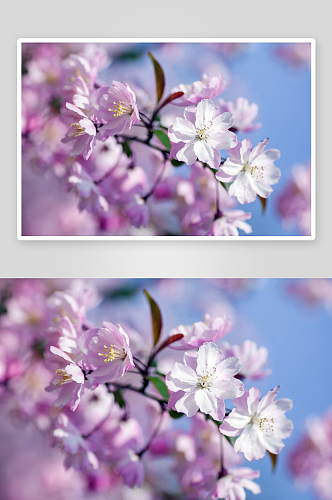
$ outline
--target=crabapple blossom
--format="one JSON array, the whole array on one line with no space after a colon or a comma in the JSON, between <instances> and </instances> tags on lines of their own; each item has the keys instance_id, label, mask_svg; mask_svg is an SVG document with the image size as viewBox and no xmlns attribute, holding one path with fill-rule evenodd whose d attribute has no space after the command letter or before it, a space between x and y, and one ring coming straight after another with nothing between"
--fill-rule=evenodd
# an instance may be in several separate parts
<instances>
[{"instance_id":1,"label":"crabapple blossom","mask_svg":"<svg viewBox=\"0 0 332 500\"><path fill-rule=\"evenodd\" d=\"M247 213L241 210L228 210L222 212L222 215L213 222L211 228L207 234L210 236L238 236L239 234L238 228L248 234L252 232L252 227L245 221L251 218L251 213Z\"/></svg>"},{"instance_id":2,"label":"crabapple blossom","mask_svg":"<svg viewBox=\"0 0 332 500\"><path fill-rule=\"evenodd\" d=\"M221 75L213 77L209 77L205 74L203 74L201 80L202 81L196 81L191 84L181 84L177 86L172 89L171 94L178 92L183 92L184 94L179 98L173 101L172 100L172 104L178 106L186 106L195 105L199 103L202 99L213 99L223 91L227 86L225 79Z\"/></svg>"},{"instance_id":3,"label":"crabapple blossom","mask_svg":"<svg viewBox=\"0 0 332 500\"><path fill-rule=\"evenodd\" d=\"M93 122L86 115L82 110L73 104L69 103L66 103L66 107L72 112L72 123L69 124L71 128L61 142L66 143L73 142L72 148L69 152L70 156L76 157L83 153L83 157L86 161L90 156L92 152L96 137L96 128Z\"/></svg>"},{"instance_id":4,"label":"crabapple blossom","mask_svg":"<svg viewBox=\"0 0 332 500\"><path fill-rule=\"evenodd\" d=\"M129 346L129 337L120 325L116 326L108 322L104 322L102 329L92 329L86 333L90 338L87 348L87 358L92 367L95 368L91 377L94 380L98 383L104 383L123 376L125 372L134 367L134 364L130 347Z\"/></svg>"},{"instance_id":5,"label":"crabapple blossom","mask_svg":"<svg viewBox=\"0 0 332 500\"><path fill-rule=\"evenodd\" d=\"M178 412L182 412L191 417L196 414L199 410L206 414L210 415L218 420L223 420L225 413L225 407L224 400L237 398L244 393L243 384L234 376L240 371L241 366L237 358L232 357L226 359L224 355L218 348L216 344L211 342L206 342L196 351L189 351L184 354L184 364L179 363L175 363L172 370L166 375L166 385L173 393L170 398L169 405Z\"/></svg>"},{"instance_id":6,"label":"crabapple blossom","mask_svg":"<svg viewBox=\"0 0 332 500\"><path fill-rule=\"evenodd\" d=\"M216 173L216 178L221 181L232 182L228 192L231 197L236 197L241 204L250 203L254 201L257 195L263 198L268 198L272 191L271 185L276 184L279 180L281 173L279 169L272 163L280 157L280 152L276 149L264 150L268 142L268 138L262 141L252 149L252 142L248 139L244 139L241 144L240 142L233 148L226 151L231 155L220 167L219 172Z\"/></svg>"},{"instance_id":7,"label":"crabapple blossom","mask_svg":"<svg viewBox=\"0 0 332 500\"><path fill-rule=\"evenodd\" d=\"M231 113L220 113L211 99L202 99L196 107L185 108L184 113L184 118L176 118L173 125L168 130L169 139L174 143L170 154L178 160L186 163L191 166L197 159L207 164L211 167L217 169L220 164L220 155L219 150L235 147L237 140L235 134L229 131L235 121Z\"/></svg>"},{"instance_id":8,"label":"crabapple blossom","mask_svg":"<svg viewBox=\"0 0 332 500\"><path fill-rule=\"evenodd\" d=\"M53 432L55 442L62 445L66 453L65 466L68 468L72 467L77 470L82 470L91 468L93 469L97 469L99 465L98 459L92 450L88 441L82 436L80 432L70 421L66 415L63 413L59 415L57 424Z\"/></svg>"},{"instance_id":9,"label":"crabapple blossom","mask_svg":"<svg viewBox=\"0 0 332 500\"><path fill-rule=\"evenodd\" d=\"M214 488L205 499L208 500L217 500L221 498L225 500L245 500L246 496L244 489L247 489L256 495L262 491L259 485L252 480L260 476L260 471L253 471L252 469L245 467L235 469L228 469L226 474L219 478Z\"/></svg>"},{"instance_id":10,"label":"crabapple blossom","mask_svg":"<svg viewBox=\"0 0 332 500\"><path fill-rule=\"evenodd\" d=\"M84 379L84 375L80 367L76 365L72 359L67 354L56 347L51 346L50 351L59 358L60 367L55 370L55 376L45 390L48 392L59 391L58 397L54 402L54 406L61 408L70 402L72 402L70 407L72 411L75 411L79 403L83 389Z\"/></svg>"},{"instance_id":11,"label":"crabapple blossom","mask_svg":"<svg viewBox=\"0 0 332 500\"><path fill-rule=\"evenodd\" d=\"M260 400L261 393L257 388L253 387L239 398L232 401L237 406L224 420L219 429L222 434L230 436L239 436L235 443L234 448L235 452L243 452L246 459L250 461L259 459L265 456L266 450L274 454L279 454L284 445L282 439L289 437L293 429L293 423L284 416L285 412L291 410L293 405L291 400L285 398L274 401L279 391L278 387L269 392Z\"/></svg>"},{"instance_id":12,"label":"crabapple blossom","mask_svg":"<svg viewBox=\"0 0 332 500\"><path fill-rule=\"evenodd\" d=\"M306 235L311 235L311 164L307 165L295 165L292 169L292 176L290 181L284 190L279 196L277 200L277 210L282 220L282 224L286 227L292 227L297 226L301 234Z\"/></svg>"},{"instance_id":13,"label":"crabapple blossom","mask_svg":"<svg viewBox=\"0 0 332 500\"><path fill-rule=\"evenodd\" d=\"M128 84L122 84L121 82L113 81L112 83L112 87L101 88L98 92L99 96L97 100L99 108L99 115L103 122L103 132L106 131L113 135L119 134L130 129L135 124L140 121L139 113L136 102L136 97L133 91Z\"/></svg>"},{"instance_id":14,"label":"crabapple blossom","mask_svg":"<svg viewBox=\"0 0 332 500\"><path fill-rule=\"evenodd\" d=\"M233 125L233 129L242 132L251 132L256 130L261 127L261 123L253 123L257 117L258 111L258 105L254 103L249 104L248 99L242 97L238 97L235 102L227 102L222 99L218 100L217 103L221 112L231 112L235 120Z\"/></svg>"},{"instance_id":15,"label":"crabapple blossom","mask_svg":"<svg viewBox=\"0 0 332 500\"><path fill-rule=\"evenodd\" d=\"M250 340L247 340L243 342L242 346L236 345L231 345L226 341L223 342L220 347L221 349L227 357L234 356L238 358L241 364L241 369L239 375L244 378L255 379L261 379L271 374L271 370L263 368L265 367L268 354L267 349L263 346L258 348L256 343Z\"/></svg>"},{"instance_id":16,"label":"crabapple blossom","mask_svg":"<svg viewBox=\"0 0 332 500\"><path fill-rule=\"evenodd\" d=\"M80 199L79 206L80 211L86 209L89 213L100 212L107 212L109 209L109 205L104 195L105 194L105 190L93 181L89 174L85 171L80 163L76 162L72 165L71 174L68 179L69 189L75 192Z\"/></svg>"},{"instance_id":17,"label":"crabapple blossom","mask_svg":"<svg viewBox=\"0 0 332 500\"><path fill-rule=\"evenodd\" d=\"M190 326L180 325L170 331L169 336L179 333L183 334L183 338L175 343L171 344L171 348L179 350L197 349L206 342L217 342L227 334L232 328L232 324L225 314L221 317L213 318L208 314L205 314L204 321L197 322Z\"/></svg>"}]
</instances>

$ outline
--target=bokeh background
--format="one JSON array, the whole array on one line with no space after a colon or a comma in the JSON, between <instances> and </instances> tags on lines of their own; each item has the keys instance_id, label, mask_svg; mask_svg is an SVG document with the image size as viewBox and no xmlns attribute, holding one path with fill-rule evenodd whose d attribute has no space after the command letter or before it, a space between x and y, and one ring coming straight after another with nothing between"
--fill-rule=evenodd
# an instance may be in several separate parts
<instances>
[{"instance_id":1,"label":"bokeh background","mask_svg":"<svg viewBox=\"0 0 332 500\"><path fill-rule=\"evenodd\" d=\"M292 449L304 433L306 420L311 415L321 415L332 406L330 363L330 355L332 347L331 327L332 323L332 280L328 279L100 279L87 281L96 285L103 299L87 317L98 327L104 321L129 325L148 339L151 333L149 306L142 292L145 287L160 306L164 322L162 335L166 336L169 331L180 324L189 324L202 320L206 311L214 316L225 314L230 317L234 325L232 330L224 339L233 344L240 344L247 339L254 340L258 345L268 347L268 367L273 371L270 376L262 380L244 382L247 389L254 385L258 387L263 395L268 391L280 385L279 397L292 398L295 407L286 415L294 422L294 432L285 442L285 447L279 455L276 472L272 475L270 457L246 464L252 468L261 470L261 476L256 481L260 484L262 492L259 498L274 500L317 500L312 490L304 491L296 487L289 470L288 460ZM4 446L0 451L0 469L12 470L12 476L23 484L27 484L27 476L35 477L36 486L41 479L29 458L31 451L25 447L24 426L14 427L10 425L6 430L6 439L15 442L13 449L7 451ZM49 280L50 289L66 289L72 280ZM19 455L22 470L20 479L13 468ZM95 500L104 500L103 496L90 496ZM258 498L248 491L247 499ZM128 499L136 498L137 490ZM30 463L25 468L21 463ZM174 350L174 356L180 353Z\"/></svg>"}]
</instances>

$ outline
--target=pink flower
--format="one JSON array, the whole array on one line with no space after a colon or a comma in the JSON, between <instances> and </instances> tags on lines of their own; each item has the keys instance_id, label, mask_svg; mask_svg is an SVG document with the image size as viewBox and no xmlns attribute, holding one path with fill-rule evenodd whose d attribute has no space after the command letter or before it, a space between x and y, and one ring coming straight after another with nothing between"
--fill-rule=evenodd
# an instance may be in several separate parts
<instances>
[{"instance_id":1,"label":"pink flower","mask_svg":"<svg viewBox=\"0 0 332 500\"><path fill-rule=\"evenodd\" d=\"M103 328L90 330L91 339L88 344L87 358L92 367L96 368L90 377L98 383L104 383L123 376L126 371L134 367L132 355L129 345L129 337L120 325L116 326L111 323L103 322Z\"/></svg>"},{"instance_id":2,"label":"pink flower","mask_svg":"<svg viewBox=\"0 0 332 500\"><path fill-rule=\"evenodd\" d=\"M239 234L238 228L248 234L252 232L251 226L247 223L245 221L251 218L251 213L247 213L241 210L228 210L222 212L222 216L216 219L213 223L207 235L210 236L238 236Z\"/></svg>"},{"instance_id":3,"label":"pink flower","mask_svg":"<svg viewBox=\"0 0 332 500\"><path fill-rule=\"evenodd\" d=\"M142 487L145 475L144 471L144 467L140 458L133 450L126 450L127 456L120 460L116 468L117 470L122 476L124 478L125 484L132 488L137 485L138 487Z\"/></svg>"},{"instance_id":4,"label":"pink flower","mask_svg":"<svg viewBox=\"0 0 332 500\"><path fill-rule=\"evenodd\" d=\"M99 465L96 455L92 452L88 441L83 437L79 431L69 420L66 414L61 414L58 418L57 426L53 432L53 435L57 443L61 444L67 454L65 461L66 468L72 467L78 470L97 469Z\"/></svg>"},{"instance_id":5,"label":"pink flower","mask_svg":"<svg viewBox=\"0 0 332 500\"><path fill-rule=\"evenodd\" d=\"M311 235L311 166L310 164L306 166L302 165L297 165L292 168L292 178L291 180L279 197L277 201L277 208L282 220L284 226L287 227L298 226L298 227L302 235Z\"/></svg>"},{"instance_id":6,"label":"pink flower","mask_svg":"<svg viewBox=\"0 0 332 500\"><path fill-rule=\"evenodd\" d=\"M99 116L104 122L103 131L110 131L112 135L119 134L128 130L135 124L140 121L139 114L136 102L136 96L128 84L122 84L121 82L113 81L112 83L112 87L100 89L98 101L99 101Z\"/></svg>"},{"instance_id":7,"label":"pink flower","mask_svg":"<svg viewBox=\"0 0 332 500\"><path fill-rule=\"evenodd\" d=\"M275 167L273 162L280 157L280 151L276 149L271 149L264 152L265 146L267 145L268 139L260 142L253 150L251 140L245 139L241 143L238 143L236 147L226 151L231 155L220 168L219 172L216 173L216 178L221 181L233 181L228 191L229 196L236 197L241 204L253 202L258 194L261 198L268 198L272 191L271 185L278 182L281 174L279 169Z\"/></svg>"},{"instance_id":8,"label":"pink flower","mask_svg":"<svg viewBox=\"0 0 332 500\"><path fill-rule=\"evenodd\" d=\"M184 364L175 363L172 370L166 375L166 385L173 393L170 398L169 405L178 412L183 412L189 417L194 415L200 410L218 420L224 419L225 409L224 400L236 398L244 393L243 384L234 377L240 370L241 366L238 360L233 357L225 359L224 354L218 349L217 345L211 342L206 342L196 351L189 351L184 354Z\"/></svg>"},{"instance_id":9,"label":"pink flower","mask_svg":"<svg viewBox=\"0 0 332 500\"><path fill-rule=\"evenodd\" d=\"M180 325L172 330L168 335L171 336L178 333L182 333L185 336L180 340L170 345L170 347L178 350L197 349L206 342L212 342L216 343L230 331L232 327L231 321L225 316L216 318L212 318L209 314L205 314L204 321L197 322L190 326Z\"/></svg>"},{"instance_id":10,"label":"pink flower","mask_svg":"<svg viewBox=\"0 0 332 500\"><path fill-rule=\"evenodd\" d=\"M51 346L50 351L59 358L60 367L55 370L55 376L45 390L48 392L59 391L58 397L54 402L54 406L61 408L72 401L70 408L75 411L80 401L84 382L84 375L80 367L76 365L72 359L67 354L56 347Z\"/></svg>"},{"instance_id":11,"label":"pink flower","mask_svg":"<svg viewBox=\"0 0 332 500\"><path fill-rule=\"evenodd\" d=\"M238 358L241 364L241 369L239 375L245 378L254 379L261 379L271 374L271 370L264 370L268 354L267 349L263 346L258 348L256 343L250 340L247 340L243 342L242 346L236 345L231 345L225 340L220 347L227 357L234 356Z\"/></svg>"},{"instance_id":12,"label":"pink flower","mask_svg":"<svg viewBox=\"0 0 332 500\"><path fill-rule=\"evenodd\" d=\"M245 488L251 491L252 493L257 494L261 492L261 487L251 480L260 476L260 471L255 471L246 467L242 467L244 468L228 469L227 474L222 476L217 482L214 488L205 500L216 500L220 499L229 500L245 500L246 496L244 489Z\"/></svg>"},{"instance_id":13,"label":"pink flower","mask_svg":"<svg viewBox=\"0 0 332 500\"><path fill-rule=\"evenodd\" d=\"M284 445L282 439L289 437L293 429L293 423L285 417L284 413L292 408L293 405L291 400L286 398L274 401L279 391L278 387L269 392L260 400L261 393L257 388L252 387L249 392L247 390L239 399L232 401L237 407L225 419L219 429L222 434L232 436L241 435L235 442L234 449L237 452L243 452L246 459L250 461L259 459L265 456L266 450L274 454L279 454Z\"/></svg>"},{"instance_id":14,"label":"pink flower","mask_svg":"<svg viewBox=\"0 0 332 500\"><path fill-rule=\"evenodd\" d=\"M249 104L249 100L242 97L236 99L235 103L231 102L232 101L227 102L222 99L220 99L217 103L221 112L231 112L234 117L235 121L234 120L233 128L241 132L251 132L256 130L261 127L261 123L253 123L257 117L258 111L258 105L254 103Z\"/></svg>"},{"instance_id":15,"label":"pink flower","mask_svg":"<svg viewBox=\"0 0 332 500\"><path fill-rule=\"evenodd\" d=\"M188 106L197 104L203 99L214 99L218 95L226 88L227 84L224 78L220 75L217 77L209 77L203 73L201 81L196 81L191 84L181 84L176 87L172 89L171 93L180 92L184 92L184 95L177 99L171 103L178 106Z\"/></svg>"},{"instance_id":16,"label":"pink flower","mask_svg":"<svg viewBox=\"0 0 332 500\"><path fill-rule=\"evenodd\" d=\"M234 119L230 113L220 113L211 99L204 99L196 107L185 108L184 113L185 118L176 118L174 124L169 128L168 133L170 139L174 144L171 151L171 156L175 157L179 160L191 165L197 160L208 164L213 168L218 168L220 164L220 155L219 150L234 147L237 143L236 135L228 130L234 124Z\"/></svg>"},{"instance_id":17,"label":"pink flower","mask_svg":"<svg viewBox=\"0 0 332 500\"><path fill-rule=\"evenodd\" d=\"M71 174L68 179L69 186L80 198L79 206L80 210L86 209L89 213L102 212L107 212L109 209L109 204L104 196L105 192L98 184L96 184L90 176L77 161L75 162L71 169Z\"/></svg>"},{"instance_id":18,"label":"pink flower","mask_svg":"<svg viewBox=\"0 0 332 500\"><path fill-rule=\"evenodd\" d=\"M69 151L70 156L76 157L83 153L83 157L86 161L90 156L92 152L96 136L96 128L93 122L88 118L84 112L73 104L67 102L66 107L71 111L72 119L72 123L69 124L71 128L61 142L66 143L73 142L73 146L70 152Z\"/></svg>"}]
</instances>

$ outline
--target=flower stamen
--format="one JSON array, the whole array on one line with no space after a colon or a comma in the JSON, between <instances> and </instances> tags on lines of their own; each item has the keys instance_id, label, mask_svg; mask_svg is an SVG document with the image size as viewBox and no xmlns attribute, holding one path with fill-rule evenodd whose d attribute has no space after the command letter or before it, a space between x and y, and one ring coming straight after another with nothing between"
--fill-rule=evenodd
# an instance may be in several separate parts
<instances>
[{"instance_id":1,"label":"flower stamen","mask_svg":"<svg viewBox=\"0 0 332 500\"><path fill-rule=\"evenodd\" d=\"M61 369L56 369L55 372L58 376L62 377L62 380L55 385L59 386L66 383L71 381L71 375L68 374L65 370Z\"/></svg>"},{"instance_id":2,"label":"flower stamen","mask_svg":"<svg viewBox=\"0 0 332 500\"><path fill-rule=\"evenodd\" d=\"M120 116L124 114L129 114L130 116L133 112L133 108L131 105L127 105L123 102L125 101L119 101L117 104L114 100L113 105L113 109L109 108L108 107L108 111L114 112L114 115L112 116L116 117Z\"/></svg>"},{"instance_id":3,"label":"flower stamen","mask_svg":"<svg viewBox=\"0 0 332 500\"><path fill-rule=\"evenodd\" d=\"M108 348L105 344L104 347L104 353L98 353L99 356L102 356L106 358L103 362L107 363L114 360L115 359L120 358L124 358L123 353L122 353L117 350L115 345L110 345Z\"/></svg>"}]
</instances>

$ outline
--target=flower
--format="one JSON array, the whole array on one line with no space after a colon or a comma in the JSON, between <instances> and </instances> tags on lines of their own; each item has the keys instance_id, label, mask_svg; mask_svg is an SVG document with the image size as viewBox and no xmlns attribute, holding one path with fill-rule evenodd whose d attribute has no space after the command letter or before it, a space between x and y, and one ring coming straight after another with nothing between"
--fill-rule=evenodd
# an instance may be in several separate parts
<instances>
[{"instance_id":1,"label":"flower","mask_svg":"<svg viewBox=\"0 0 332 500\"><path fill-rule=\"evenodd\" d=\"M67 354L56 347L51 346L50 351L55 355L59 357L60 367L55 370L55 376L50 383L45 389L48 392L59 391L58 397L54 402L54 406L61 408L71 401L73 402L70 407L72 411L75 411L80 401L83 389L84 379L84 375L80 367L76 365L72 359Z\"/></svg>"},{"instance_id":2,"label":"flower","mask_svg":"<svg viewBox=\"0 0 332 500\"><path fill-rule=\"evenodd\" d=\"M104 190L99 185L95 183L91 177L82 167L77 161L72 165L71 174L68 179L69 188L76 193L80 199L79 206L80 211L86 209L89 213L108 212L109 208L109 204L103 194L105 194Z\"/></svg>"},{"instance_id":3,"label":"flower","mask_svg":"<svg viewBox=\"0 0 332 500\"><path fill-rule=\"evenodd\" d=\"M252 229L250 225L244 221L251 218L251 213L247 213L241 210L228 210L222 212L222 216L216 219L213 223L207 235L210 236L239 236L239 228L247 234L251 233Z\"/></svg>"},{"instance_id":4,"label":"flower","mask_svg":"<svg viewBox=\"0 0 332 500\"><path fill-rule=\"evenodd\" d=\"M103 131L111 131L112 135L119 134L130 129L134 124L140 121L139 114L136 102L136 97L133 91L128 84L122 84L121 82L113 81L112 83L112 87L105 87L99 90L99 98L97 99L99 106L99 116L104 122Z\"/></svg>"},{"instance_id":5,"label":"flower","mask_svg":"<svg viewBox=\"0 0 332 500\"><path fill-rule=\"evenodd\" d=\"M171 348L179 350L193 349L197 349L206 342L217 342L231 330L232 324L230 320L224 314L223 317L212 318L209 314L205 314L204 321L197 322L190 326L180 325L172 330L168 335L171 336L181 332L184 336L184 337L175 343L170 345Z\"/></svg>"},{"instance_id":6,"label":"flower","mask_svg":"<svg viewBox=\"0 0 332 500\"><path fill-rule=\"evenodd\" d=\"M240 141L235 148L226 151L231 155L220 168L219 172L216 173L216 178L221 181L233 182L228 191L229 196L236 197L241 204L250 203L255 200L257 194L263 198L268 198L272 191L271 185L278 182L281 174L279 169L275 167L273 162L280 157L280 151L276 149L271 149L264 152L268 139L260 142L257 146L252 149L252 144L250 140L244 139L241 144Z\"/></svg>"},{"instance_id":7,"label":"flower","mask_svg":"<svg viewBox=\"0 0 332 500\"><path fill-rule=\"evenodd\" d=\"M185 108L184 113L185 118L177 117L173 125L169 127L168 134L170 139L174 144L171 150L171 156L176 157L177 161L182 161L189 165L193 164L197 158L201 162L206 163L213 168L218 168L220 163L220 155L219 150L235 147L237 140L235 134L227 130L234 124L234 119L231 113L220 113L218 109L210 99L203 99L196 107Z\"/></svg>"},{"instance_id":8,"label":"flower","mask_svg":"<svg viewBox=\"0 0 332 500\"><path fill-rule=\"evenodd\" d=\"M251 480L260 476L260 471L255 471L246 467L242 468L230 469L227 470L227 474L223 475L217 482L214 488L207 497L206 500L217 500L221 498L225 500L245 500L246 496L244 489L245 488L251 491L252 493L257 494L261 492L260 486Z\"/></svg>"},{"instance_id":9,"label":"flower","mask_svg":"<svg viewBox=\"0 0 332 500\"><path fill-rule=\"evenodd\" d=\"M83 111L73 104L67 102L66 105L67 109L71 112L72 121L70 124L71 130L70 128L66 135L61 141L63 143L73 142L73 146L69 154L71 156L76 157L83 152L83 157L86 161L90 156L92 152L95 141L96 132L96 128L94 124L86 115Z\"/></svg>"},{"instance_id":10,"label":"flower","mask_svg":"<svg viewBox=\"0 0 332 500\"><path fill-rule=\"evenodd\" d=\"M223 353L218 349L217 345L211 342L206 342L196 351L189 351L184 354L184 364L179 363L175 363L171 371L166 375L166 385L173 393L170 398L169 405L178 412L183 412L189 417L195 415L198 410L210 415L217 420L223 420L225 413L224 399L232 399L242 395L244 390L242 382L233 377L240 371L241 366L237 358L231 357L226 359Z\"/></svg>"},{"instance_id":11,"label":"flower","mask_svg":"<svg viewBox=\"0 0 332 500\"><path fill-rule=\"evenodd\" d=\"M241 364L241 369L239 375L245 378L256 379L261 379L271 374L271 370L264 370L268 354L267 349L263 346L258 348L256 343L250 340L247 340L243 342L242 346L236 345L230 345L226 340L221 344L221 348L227 357L234 356L238 358Z\"/></svg>"},{"instance_id":12,"label":"flower","mask_svg":"<svg viewBox=\"0 0 332 500\"><path fill-rule=\"evenodd\" d=\"M178 92L184 92L184 95L171 102L173 104L179 106L188 106L197 104L203 99L214 99L218 95L226 88L227 84L225 80L221 75L213 77L209 77L203 73L201 81L196 81L191 84L181 84L176 87L172 89L171 94Z\"/></svg>"},{"instance_id":13,"label":"flower","mask_svg":"<svg viewBox=\"0 0 332 500\"><path fill-rule=\"evenodd\" d=\"M279 391L278 387L270 391L260 400L261 393L256 387L252 387L249 392L247 390L239 399L232 401L237 406L225 419L219 429L222 434L232 436L241 435L236 441L234 447L235 452L243 452L246 459L250 461L259 459L265 456L266 450L274 454L278 454L284 446L282 439L289 437L293 429L293 423L285 417L284 413L292 408L293 405L291 400L285 398L274 401Z\"/></svg>"},{"instance_id":14,"label":"flower","mask_svg":"<svg viewBox=\"0 0 332 500\"><path fill-rule=\"evenodd\" d=\"M311 163L307 165L296 164L292 169L292 178L277 200L277 210L282 219L282 222L285 227L292 227L297 226L301 234L306 235L311 235Z\"/></svg>"},{"instance_id":15,"label":"flower","mask_svg":"<svg viewBox=\"0 0 332 500\"><path fill-rule=\"evenodd\" d=\"M104 322L102 329L91 329L86 335L91 337L88 343L87 356L88 361L95 369L91 376L97 383L103 383L108 382L115 378L123 376L125 372L134 366L132 355L129 345L129 337L120 325L116 326L111 323Z\"/></svg>"},{"instance_id":16,"label":"flower","mask_svg":"<svg viewBox=\"0 0 332 500\"><path fill-rule=\"evenodd\" d=\"M261 127L261 123L253 123L257 117L258 111L258 105L254 103L249 104L249 100L242 97L238 97L234 103L230 101L228 103L222 99L218 100L217 103L221 112L231 112L234 117L235 121L234 120L233 128L241 132L251 132L256 130Z\"/></svg>"},{"instance_id":17,"label":"flower","mask_svg":"<svg viewBox=\"0 0 332 500\"><path fill-rule=\"evenodd\" d=\"M61 414L58 418L57 426L53 432L56 443L61 444L67 454L65 461L66 468L72 467L78 470L96 469L100 466L97 457L91 450L90 445L86 439L82 436L80 432L69 420L66 414Z\"/></svg>"}]
</instances>

